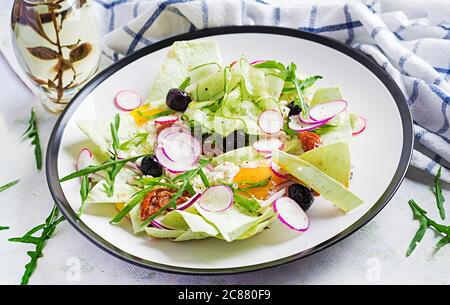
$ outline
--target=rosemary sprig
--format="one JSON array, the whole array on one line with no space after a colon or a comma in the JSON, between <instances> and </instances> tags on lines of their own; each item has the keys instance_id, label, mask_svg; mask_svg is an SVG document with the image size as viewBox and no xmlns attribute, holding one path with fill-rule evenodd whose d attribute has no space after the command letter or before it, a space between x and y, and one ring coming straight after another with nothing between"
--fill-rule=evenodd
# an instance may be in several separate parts
<instances>
[{"instance_id":1,"label":"rosemary sprig","mask_svg":"<svg viewBox=\"0 0 450 305\"><path fill-rule=\"evenodd\" d=\"M57 225L64 220L64 217L62 216L58 218L59 211L55 205L46 219L45 223L37 226L32 229L25 234L21 237L14 238L10 238L9 241L13 242L17 242L31 244L35 245L34 251L28 251L27 253L31 258L29 262L25 265L25 271L22 277L21 285L26 285L37 266L38 259L43 256L43 250L45 246L46 242L53 234L55 230ZM32 236L36 233L42 229L41 235L38 237Z\"/></svg>"},{"instance_id":2,"label":"rosemary sprig","mask_svg":"<svg viewBox=\"0 0 450 305\"><path fill-rule=\"evenodd\" d=\"M36 166L38 170L42 170L42 153L40 144L40 140L38 132L38 127L36 117L34 110L33 108L31 111L31 116L29 120L29 125L27 129L23 134L22 137L26 137L32 139L32 140L31 144L35 146L34 155L35 153Z\"/></svg>"},{"instance_id":3,"label":"rosemary sprig","mask_svg":"<svg viewBox=\"0 0 450 305\"><path fill-rule=\"evenodd\" d=\"M4 191L9 188L17 184L20 180L21 179L17 179L17 180L10 182L2 186L0 186L0 192Z\"/></svg>"},{"instance_id":4,"label":"rosemary sprig","mask_svg":"<svg viewBox=\"0 0 450 305\"><path fill-rule=\"evenodd\" d=\"M442 189L440 181L442 167L440 167L435 177L434 184L434 192L436 200L437 207L439 211L441 219L445 220L446 215L445 214L445 210L443 205L445 201L445 199L443 195Z\"/></svg>"},{"instance_id":5,"label":"rosemary sprig","mask_svg":"<svg viewBox=\"0 0 450 305\"><path fill-rule=\"evenodd\" d=\"M435 248L437 250L444 246L445 244L450 243L450 226L446 226L438 223L431 219L427 216L427 212L423 209L412 199L408 201L408 202L413 212L414 218L420 221L420 226L413 238L406 252L406 256L410 256L415 249L417 245L423 238L426 232L427 228L431 228L435 230L439 235L440 233L442 237L436 245Z\"/></svg>"}]
</instances>

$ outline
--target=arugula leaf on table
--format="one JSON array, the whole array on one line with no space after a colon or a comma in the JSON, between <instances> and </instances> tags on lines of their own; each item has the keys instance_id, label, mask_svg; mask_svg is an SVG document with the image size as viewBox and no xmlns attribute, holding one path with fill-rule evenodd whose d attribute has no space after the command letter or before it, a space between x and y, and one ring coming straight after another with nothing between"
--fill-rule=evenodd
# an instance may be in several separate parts
<instances>
[{"instance_id":1,"label":"arugula leaf on table","mask_svg":"<svg viewBox=\"0 0 450 305\"><path fill-rule=\"evenodd\" d=\"M7 226L0 226L0 231L3 230L7 230L10 228Z\"/></svg>"},{"instance_id":2,"label":"arugula leaf on table","mask_svg":"<svg viewBox=\"0 0 450 305\"><path fill-rule=\"evenodd\" d=\"M27 253L31 258L29 262L25 265L25 271L22 277L21 285L26 285L34 271L36 270L38 259L43 256L43 250L45 246L47 240L51 238L58 224L65 220L63 216L59 217L59 211L55 205L46 219L44 224L39 225L35 227L29 231L24 235L22 237L12 238L9 239L10 242L17 242L31 244L35 245L34 251L28 251ZM33 236L36 233L42 229L41 235L37 237Z\"/></svg>"},{"instance_id":3,"label":"arugula leaf on table","mask_svg":"<svg viewBox=\"0 0 450 305\"><path fill-rule=\"evenodd\" d=\"M31 111L31 116L29 120L29 125L27 129L23 134L22 137L26 137L32 139L32 140L31 144L35 146L34 155L35 153L36 166L38 170L42 170L42 154L39 135L38 131L38 127L35 113L33 107Z\"/></svg>"},{"instance_id":4,"label":"arugula leaf on table","mask_svg":"<svg viewBox=\"0 0 450 305\"><path fill-rule=\"evenodd\" d=\"M17 184L20 180L21 179L17 179L17 180L10 182L2 186L0 186L0 192L4 191L9 188Z\"/></svg>"},{"instance_id":5,"label":"arugula leaf on table","mask_svg":"<svg viewBox=\"0 0 450 305\"><path fill-rule=\"evenodd\" d=\"M410 256L415 249L418 243L420 243L424 236L426 232L427 228L431 228L435 230L439 234L443 235L442 239L436 244L436 250L440 249L441 247L450 242L450 226L447 226L437 223L426 215L428 213L418 205L415 201L411 199L408 202L413 212L414 218L420 221L420 226L413 238L406 252L406 256Z\"/></svg>"},{"instance_id":6,"label":"arugula leaf on table","mask_svg":"<svg viewBox=\"0 0 450 305\"><path fill-rule=\"evenodd\" d=\"M433 190L435 195L437 207L439 211L441 219L445 220L446 215L445 214L445 210L443 204L445 202L445 198L444 198L440 181L442 167L440 167L435 177L434 184L434 190Z\"/></svg>"}]
</instances>

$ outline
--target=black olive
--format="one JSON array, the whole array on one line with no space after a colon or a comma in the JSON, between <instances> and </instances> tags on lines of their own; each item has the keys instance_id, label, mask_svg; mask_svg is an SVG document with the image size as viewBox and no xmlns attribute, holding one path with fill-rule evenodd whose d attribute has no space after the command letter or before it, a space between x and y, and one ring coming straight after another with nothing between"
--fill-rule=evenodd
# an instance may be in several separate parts
<instances>
[{"instance_id":1,"label":"black olive","mask_svg":"<svg viewBox=\"0 0 450 305\"><path fill-rule=\"evenodd\" d=\"M161 166L153 155L147 155L142 159L140 168L144 175L149 175L153 177L157 177L161 176L163 172Z\"/></svg>"},{"instance_id":2,"label":"black olive","mask_svg":"<svg viewBox=\"0 0 450 305\"><path fill-rule=\"evenodd\" d=\"M168 93L166 97L166 103L168 107L174 110L179 111L184 111L187 109L188 105L191 101L191 99L187 93L177 88L173 88L168 91Z\"/></svg>"},{"instance_id":3,"label":"black olive","mask_svg":"<svg viewBox=\"0 0 450 305\"><path fill-rule=\"evenodd\" d=\"M301 111L302 111L300 107L293 102L290 102L287 106L289 109L290 110L289 113L290 117L292 115L297 115L301 113Z\"/></svg>"},{"instance_id":4,"label":"black olive","mask_svg":"<svg viewBox=\"0 0 450 305\"><path fill-rule=\"evenodd\" d=\"M288 197L289 197L298 203L301 208L305 211L309 209L313 203L314 201L314 197L310 189L302 185L297 183L292 185L288 187Z\"/></svg>"}]
</instances>

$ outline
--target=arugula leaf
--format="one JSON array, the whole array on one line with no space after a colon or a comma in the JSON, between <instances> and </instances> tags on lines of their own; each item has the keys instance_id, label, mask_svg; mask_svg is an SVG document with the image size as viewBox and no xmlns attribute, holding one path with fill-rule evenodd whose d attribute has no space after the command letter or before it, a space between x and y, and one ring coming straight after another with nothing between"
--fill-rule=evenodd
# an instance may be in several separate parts
<instances>
[{"instance_id":1,"label":"arugula leaf","mask_svg":"<svg viewBox=\"0 0 450 305\"><path fill-rule=\"evenodd\" d=\"M3 230L7 230L10 228L7 226L0 226L0 231Z\"/></svg>"},{"instance_id":2,"label":"arugula leaf","mask_svg":"<svg viewBox=\"0 0 450 305\"><path fill-rule=\"evenodd\" d=\"M272 177L270 176L268 176L268 177L262 180L256 182L248 181L240 181L239 184L243 185L247 185L249 186L237 188L239 189L237 190L243 191L247 191L251 189L265 186L270 182Z\"/></svg>"},{"instance_id":3,"label":"arugula leaf","mask_svg":"<svg viewBox=\"0 0 450 305\"><path fill-rule=\"evenodd\" d=\"M252 65L252 67L259 68L264 68L275 69L280 71L283 72L287 69L285 67L282 63L272 60L268 60L270 61L266 61Z\"/></svg>"},{"instance_id":4,"label":"arugula leaf","mask_svg":"<svg viewBox=\"0 0 450 305\"><path fill-rule=\"evenodd\" d=\"M31 116L29 120L29 125L27 129L23 134L22 137L26 137L32 139L32 140L31 144L35 146L34 155L35 153L36 166L38 170L42 170L42 153L40 144L40 140L38 132L38 127L35 113L33 107L31 111Z\"/></svg>"},{"instance_id":5,"label":"arugula leaf","mask_svg":"<svg viewBox=\"0 0 450 305\"><path fill-rule=\"evenodd\" d=\"M27 253L31 258L29 262L25 265L25 271L22 277L21 285L26 285L34 271L36 270L38 259L43 256L43 250L45 246L47 240L51 238L58 224L65 220L63 216L58 218L59 211L55 205L46 219L44 224L39 225L26 233L23 237L11 238L8 240L11 242L17 242L31 244L35 245L34 251L28 251ZM38 237L31 236L42 229L41 235Z\"/></svg>"},{"instance_id":6,"label":"arugula leaf","mask_svg":"<svg viewBox=\"0 0 450 305\"><path fill-rule=\"evenodd\" d=\"M337 125L329 124L325 124L313 130L311 130L311 132L315 132L316 134L321 135L337 127Z\"/></svg>"},{"instance_id":7,"label":"arugula leaf","mask_svg":"<svg viewBox=\"0 0 450 305\"><path fill-rule=\"evenodd\" d=\"M81 182L80 195L82 204L77 214L78 217L81 217L85 207L85 203L89 193L90 189L90 185L88 176L86 175L87 176L83 176Z\"/></svg>"},{"instance_id":8,"label":"arugula leaf","mask_svg":"<svg viewBox=\"0 0 450 305\"><path fill-rule=\"evenodd\" d=\"M200 170L199 173L199 175L205 187L209 188L211 185L206 175L203 170Z\"/></svg>"},{"instance_id":9,"label":"arugula leaf","mask_svg":"<svg viewBox=\"0 0 450 305\"><path fill-rule=\"evenodd\" d=\"M112 138L112 146L114 153L115 156L117 156L117 152L119 148L120 142L118 134L118 132L120 125L120 115L118 114L116 114L113 122L110 123L110 127Z\"/></svg>"},{"instance_id":10,"label":"arugula leaf","mask_svg":"<svg viewBox=\"0 0 450 305\"><path fill-rule=\"evenodd\" d=\"M114 160L109 160L102 164L98 165L91 165L85 168L78 171L72 173L64 177L59 180L61 182L67 181L75 178L84 176L93 173L107 169L111 168L117 164L119 164L123 163L123 165L124 165L129 162L134 162L138 159L146 155L144 154L136 156L135 156L124 159Z\"/></svg>"},{"instance_id":11,"label":"arugula leaf","mask_svg":"<svg viewBox=\"0 0 450 305\"><path fill-rule=\"evenodd\" d=\"M306 103L303 98L303 94L298 80L296 76L296 67L295 63L291 63L286 69L285 72L286 78L286 82L290 82L293 84L296 91L297 95L294 99L294 104L295 104L300 107L302 111L301 114L302 116L306 117L308 109L308 105Z\"/></svg>"},{"instance_id":12,"label":"arugula leaf","mask_svg":"<svg viewBox=\"0 0 450 305\"><path fill-rule=\"evenodd\" d=\"M245 209L253 213L257 213L259 211L260 207L259 203L253 198L247 198L238 194L238 193L234 191L234 199L235 203L236 203Z\"/></svg>"},{"instance_id":13,"label":"arugula leaf","mask_svg":"<svg viewBox=\"0 0 450 305\"><path fill-rule=\"evenodd\" d=\"M185 90L188 85L190 84L190 79L191 81L190 77L186 77L184 81L180 84L179 89L181 90Z\"/></svg>"},{"instance_id":14,"label":"arugula leaf","mask_svg":"<svg viewBox=\"0 0 450 305\"><path fill-rule=\"evenodd\" d=\"M323 77L319 75L316 75L308 77L304 80L298 80L300 89L303 90L307 88L312 86L316 81L323 78ZM289 87L287 88L283 88L282 92L289 92L294 91L297 89L294 87Z\"/></svg>"},{"instance_id":15,"label":"arugula leaf","mask_svg":"<svg viewBox=\"0 0 450 305\"><path fill-rule=\"evenodd\" d=\"M410 256L415 249L417 245L423 238L425 234L427 228L431 227L437 232L444 235L442 239L436 244L436 251L445 245L445 244L450 243L450 226L446 226L438 223L431 219L426 216L427 212L420 207L412 198L408 202L413 212L414 218L420 221L420 226L418 230L414 236L406 252L406 256Z\"/></svg>"},{"instance_id":16,"label":"arugula leaf","mask_svg":"<svg viewBox=\"0 0 450 305\"><path fill-rule=\"evenodd\" d=\"M137 147L146 141L149 135L149 133L138 133L130 139L124 142L119 145L119 149L123 151L129 150L130 148L129 146L131 145L135 147Z\"/></svg>"},{"instance_id":17,"label":"arugula leaf","mask_svg":"<svg viewBox=\"0 0 450 305\"><path fill-rule=\"evenodd\" d=\"M137 112L139 116L148 120L153 120L160 117L170 115L174 113L174 111L170 110L166 110L153 115L148 115L150 116L145 115L142 111L138 110Z\"/></svg>"},{"instance_id":18,"label":"arugula leaf","mask_svg":"<svg viewBox=\"0 0 450 305\"><path fill-rule=\"evenodd\" d=\"M21 179L17 179L17 180L10 182L2 186L0 186L0 192L4 191L9 188L17 184L20 180Z\"/></svg>"},{"instance_id":19,"label":"arugula leaf","mask_svg":"<svg viewBox=\"0 0 450 305\"><path fill-rule=\"evenodd\" d=\"M444 198L440 181L442 167L440 167L435 177L434 184L434 195L435 193L437 207L439 211L441 219L445 220L446 215L445 214L445 210L443 204L445 202L445 198Z\"/></svg>"},{"instance_id":20,"label":"arugula leaf","mask_svg":"<svg viewBox=\"0 0 450 305\"><path fill-rule=\"evenodd\" d=\"M181 185L176 193L172 197L168 203L161 208L154 214L145 220L141 225L143 227L147 226L152 221L164 211L169 207L176 208L176 200L183 195L183 194L189 187L193 187L190 184L190 180L196 176L199 172L201 170L208 164L213 160L210 159L206 161L202 160L200 162L200 166L194 169L192 169L174 178L173 181L183 181L182 185Z\"/></svg>"},{"instance_id":21,"label":"arugula leaf","mask_svg":"<svg viewBox=\"0 0 450 305\"><path fill-rule=\"evenodd\" d=\"M142 202L142 201L149 192L153 189L154 185L151 185L141 190L134 195L129 203L109 222L112 223L117 223L121 221L123 217L124 217L137 205Z\"/></svg>"}]
</instances>

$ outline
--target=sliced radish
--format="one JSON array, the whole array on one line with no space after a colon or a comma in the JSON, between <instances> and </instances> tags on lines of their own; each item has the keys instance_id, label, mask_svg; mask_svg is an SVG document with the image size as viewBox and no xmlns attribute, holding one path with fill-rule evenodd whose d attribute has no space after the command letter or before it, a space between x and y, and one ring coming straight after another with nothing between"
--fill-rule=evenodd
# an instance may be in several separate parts
<instances>
[{"instance_id":1,"label":"sliced radish","mask_svg":"<svg viewBox=\"0 0 450 305\"><path fill-rule=\"evenodd\" d=\"M282 197L274 201L273 209L278 215L279 220L290 228L297 231L301 232L305 232L309 227L309 222L308 218L306 214L294 200L288 197Z\"/></svg>"},{"instance_id":2,"label":"sliced radish","mask_svg":"<svg viewBox=\"0 0 450 305\"><path fill-rule=\"evenodd\" d=\"M304 124L312 125L320 123L324 121L325 121L325 122L330 120L331 119L326 119L321 121L317 121L313 120L309 117L309 113L307 118L304 118L301 113L297 116L299 117L299 121Z\"/></svg>"},{"instance_id":3,"label":"sliced radish","mask_svg":"<svg viewBox=\"0 0 450 305\"><path fill-rule=\"evenodd\" d=\"M172 230L172 229L168 227L163 225L159 220L156 219L151 222L151 224L152 226L157 228L160 229Z\"/></svg>"},{"instance_id":4,"label":"sliced radish","mask_svg":"<svg viewBox=\"0 0 450 305\"><path fill-rule=\"evenodd\" d=\"M280 178L285 179L289 178L286 176L289 174L274 162L273 161L270 163L270 167L274 174Z\"/></svg>"},{"instance_id":5,"label":"sliced radish","mask_svg":"<svg viewBox=\"0 0 450 305\"><path fill-rule=\"evenodd\" d=\"M278 185L277 184L276 191L278 191L284 189L288 190L287 189L288 187L294 184L296 184L296 182L291 180L289 180L287 181L282 183ZM291 178L289 175L288 178Z\"/></svg>"},{"instance_id":6,"label":"sliced radish","mask_svg":"<svg viewBox=\"0 0 450 305\"><path fill-rule=\"evenodd\" d=\"M286 192L287 192L287 188L286 188L278 190L276 193L275 193L270 196L263 201L261 201L259 202L262 207L265 207L271 205L276 200L284 196L285 196Z\"/></svg>"},{"instance_id":7,"label":"sliced radish","mask_svg":"<svg viewBox=\"0 0 450 305\"><path fill-rule=\"evenodd\" d=\"M315 129L327 123L329 120L322 121L320 122L316 122L316 124L307 124L300 122L299 116L291 116L288 125L289 128L295 131L307 131Z\"/></svg>"},{"instance_id":8,"label":"sliced radish","mask_svg":"<svg viewBox=\"0 0 450 305\"><path fill-rule=\"evenodd\" d=\"M269 134L273 134L278 132L282 129L283 125L283 117L281 113L275 110L268 110L261 113L261 114L258 119L258 124L262 131Z\"/></svg>"},{"instance_id":9,"label":"sliced radish","mask_svg":"<svg viewBox=\"0 0 450 305\"><path fill-rule=\"evenodd\" d=\"M191 169L194 165L194 163L186 162L175 162L167 158L163 152L162 147L162 145L157 145L156 149L155 150L155 155L157 159L161 166L168 170L170 172L176 174L184 172Z\"/></svg>"},{"instance_id":10,"label":"sliced radish","mask_svg":"<svg viewBox=\"0 0 450 305\"><path fill-rule=\"evenodd\" d=\"M176 210L185 210L191 206L201 197L201 193L196 193L185 202L177 206ZM169 211L175 210L176 209L170 208L166 209Z\"/></svg>"},{"instance_id":11,"label":"sliced radish","mask_svg":"<svg viewBox=\"0 0 450 305\"><path fill-rule=\"evenodd\" d=\"M95 164L95 160L94 160L92 152L87 148L83 148L80 152L78 156L76 166L76 170L78 171L87 167Z\"/></svg>"},{"instance_id":12,"label":"sliced radish","mask_svg":"<svg viewBox=\"0 0 450 305\"><path fill-rule=\"evenodd\" d=\"M195 163L198 159L201 153L202 149L200 142L191 135L183 131L178 133L178 131L169 134L159 142L162 146L162 150L165 156L170 160L174 162L191 163Z\"/></svg>"},{"instance_id":13,"label":"sliced radish","mask_svg":"<svg viewBox=\"0 0 450 305\"><path fill-rule=\"evenodd\" d=\"M265 60L257 60L253 61L249 64L252 65L260 63L267 61Z\"/></svg>"},{"instance_id":14,"label":"sliced radish","mask_svg":"<svg viewBox=\"0 0 450 305\"><path fill-rule=\"evenodd\" d=\"M115 97L114 101L116 106L120 109L126 111L130 111L135 109L141 106L142 104L142 100L141 96L137 93L133 91L129 90L120 90Z\"/></svg>"},{"instance_id":15,"label":"sliced radish","mask_svg":"<svg viewBox=\"0 0 450 305\"><path fill-rule=\"evenodd\" d=\"M214 186L208 188L202 195L198 200L199 206L203 209L207 211L214 212L221 212L225 210L232 206L233 200L233 193L232 189L228 186L222 185Z\"/></svg>"},{"instance_id":16,"label":"sliced radish","mask_svg":"<svg viewBox=\"0 0 450 305\"><path fill-rule=\"evenodd\" d=\"M231 62L229 66L231 67L238 62L236 61L238 60L235 60Z\"/></svg>"},{"instance_id":17,"label":"sliced radish","mask_svg":"<svg viewBox=\"0 0 450 305\"><path fill-rule=\"evenodd\" d=\"M160 124L171 124L177 122L179 119L179 117L173 115L169 115L167 116L163 116L156 119L155 118L155 123Z\"/></svg>"},{"instance_id":18,"label":"sliced radish","mask_svg":"<svg viewBox=\"0 0 450 305\"><path fill-rule=\"evenodd\" d=\"M280 139L274 138L269 138L267 139L261 139L253 143L253 148L257 151L263 153L271 153L273 149L280 149L283 147L283 143Z\"/></svg>"},{"instance_id":19,"label":"sliced radish","mask_svg":"<svg viewBox=\"0 0 450 305\"><path fill-rule=\"evenodd\" d=\"M173 133L174 132L185 132L189 134L191 134L190 130L187 127L183 126L171 126L163 129L158 133L156 141L159 142L169 134Z\"/></svg>"},{"instance_id":20,"label":"sliced radish","mask_svg":"<svg viewBox=\"0 0 450 305\"><path fill-rule=\"evenodd\" d=\"M331 119L332 118L347 108L347 102L343 100L335 100L337 101L333 101L325 103L318 104L314 106L310 109L309 114L310 118L315 121L320 122Z\"/></svg>"},{"instance_id":21,"label":"sliced radish","mask_svg":"<svg viewBox=\"0 0 450 305\"><path fill-rule=\"evenodd\" d=\"M367 121L365 117L361 115L355 115L351 122L352 128L352 135L357 135L361 133L366 129Z\"/></svg>"}]
</instances>

